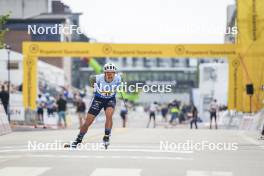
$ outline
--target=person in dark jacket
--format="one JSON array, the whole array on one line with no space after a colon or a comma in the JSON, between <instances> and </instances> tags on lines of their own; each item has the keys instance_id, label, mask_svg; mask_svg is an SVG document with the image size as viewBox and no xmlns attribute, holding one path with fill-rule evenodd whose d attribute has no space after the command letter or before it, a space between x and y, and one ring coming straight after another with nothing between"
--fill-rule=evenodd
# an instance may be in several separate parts
<instances>
[{"instance_id":1,"label":"person in dark jacket","mask_svg":"<svg viewBox=\"0 0 264 176\"><path fill-rule=\"evenodd\" d=\"M0 99L2 103L6 114L8 115L8 111L9 99L9 95L8 91L5 90L5 86L3 85L1 86Z\"/></svg>"},{"instance_id":2,"label":"person in dark jacket","mask_svg":"<svg viewBox=\"0 0 264 176\"><path fill-rule=\"evenodd\" d=\"M192 119L190 123L190 128L192 129L193 124L194 124L196 129L198 129L197 124L198 115L198 111L195 105L193 105L192 110Z\"/></svg>"},{"instance_id":3,"label":"person in dark jacket","mask_svg":"<svg viewBox=\"0 0 264 176\"><path fill-rule=\"evenodd\" d=\"M63 97L63 95L60 95L58 100L57 101L57 109L59 118L58 123L58 127L59 127L63 126L61 124L61 120L65 121L64 122L64 128L67 128L66 116L67 104L66 100Z\"/></svg>"},{"instance_id":4,"label":"person in dark jacket","mask_svg":"<svg viewBox=\"0 0 264 176\"><path fill-rule=\"evenodd\" d=\"M262 140L264 140L264 123L262 129L262 130L260 138Z\"/></svg>"}]
</instances>

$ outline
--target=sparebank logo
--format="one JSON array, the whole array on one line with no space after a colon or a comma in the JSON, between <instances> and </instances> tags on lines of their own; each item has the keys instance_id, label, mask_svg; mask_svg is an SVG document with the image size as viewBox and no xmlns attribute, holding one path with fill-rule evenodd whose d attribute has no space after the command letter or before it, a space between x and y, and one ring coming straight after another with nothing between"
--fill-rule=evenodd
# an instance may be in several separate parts
<instances>
[{"instance_id":1,"label":"sparebank logo","mask_svg":"<svg viewBox=\"0 0 264 176\"><path fill-rule=\"evenodd\" d=\"M29 51L32 53L37 53L39 50L39 46L35 44L33 44L29 46Z\"/></svg>"}]
</instances>

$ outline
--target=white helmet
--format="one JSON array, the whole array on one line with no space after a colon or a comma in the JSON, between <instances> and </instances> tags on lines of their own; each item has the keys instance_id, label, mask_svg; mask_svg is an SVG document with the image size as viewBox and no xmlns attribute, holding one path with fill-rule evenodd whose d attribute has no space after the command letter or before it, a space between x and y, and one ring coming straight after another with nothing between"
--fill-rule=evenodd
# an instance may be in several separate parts
<instances>
[{"instance_id":1,"label":"white helmet","mask_svg":"<svg viewBox=\"0 0 264 176\"><path fill-rule=\"evenodd\" d=\"M111 63L108 63L104 65L104 72L116 72L117 69L115 65Z\"/></svg>"}]
</instances>

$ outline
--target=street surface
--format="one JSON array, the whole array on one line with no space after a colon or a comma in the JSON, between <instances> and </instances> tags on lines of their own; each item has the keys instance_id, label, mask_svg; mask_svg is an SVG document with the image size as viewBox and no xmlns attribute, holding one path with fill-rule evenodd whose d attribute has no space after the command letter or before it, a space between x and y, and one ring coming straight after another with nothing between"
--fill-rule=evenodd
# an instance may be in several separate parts
<instances>
[{"instance_id":1,"label":"street surface","mask_svg":"<svg viewBox=\"0 0 264 176\"><path fill-rule=\"evenodd\" d=\"M34 142L44 144L56 141L67 142L73 140L78 133L78 129L54 130L41 130L18 131L0 137L0 176L70 176L74 175L83 176L168 176L176 175L183 176L247 176L251 175L258 176L263 176L264 150L264 142L256 139L258 135L256 132L250 132L220 129L218 130L201 129L197 130L190 130L187 125L182 125L181 128L166 128L160 127L155 129L151 128L143 128L147 119L129 121L131 128L120 128L120 124L119 119L115 119L117 127L112 130L111 144L108 150L100 148L90 148L94 144L100 144L104 133L103 122L96 123L88 132L84 139L84 143L92 150L81 149L77 150L54 149L50 150L35 149L29 148L29 142ZM238 150L230 151L209 150L209 148L200 151L196 150L176 150L172 148L165 150L161 146L161 142L168 142L172 146L177 143L185 143L189 141L196 143L204 141L208 141L215 144L220 143L235 143Z\"/></svg>"}]
</instances>

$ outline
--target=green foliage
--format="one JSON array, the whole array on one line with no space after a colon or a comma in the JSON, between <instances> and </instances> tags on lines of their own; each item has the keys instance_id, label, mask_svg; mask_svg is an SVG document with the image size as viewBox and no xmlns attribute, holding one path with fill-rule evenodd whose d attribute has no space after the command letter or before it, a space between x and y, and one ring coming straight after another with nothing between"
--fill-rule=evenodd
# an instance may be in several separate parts
<instances>
[{"instance_id":1,"label":"green foliage","mask_svg":"<svg viewBox=\"0 0 264 176\"><path fill-rule=\"evenodd\" d=\"M0 49L4 48L4 37L5 33L9 30L4 27L4 26L9 18L10 16L10 14L6 14L8 15L1 15L0 18Z\"/></svg>"}]
</instances>

